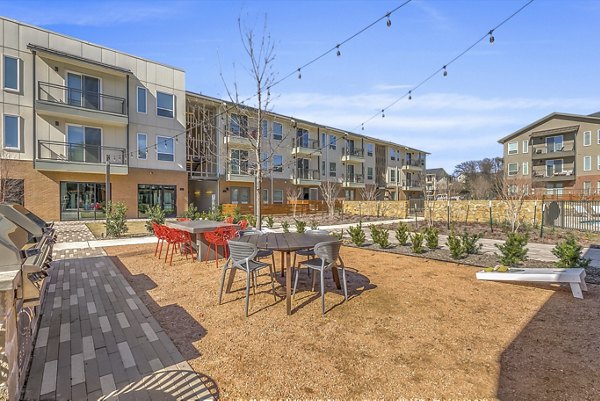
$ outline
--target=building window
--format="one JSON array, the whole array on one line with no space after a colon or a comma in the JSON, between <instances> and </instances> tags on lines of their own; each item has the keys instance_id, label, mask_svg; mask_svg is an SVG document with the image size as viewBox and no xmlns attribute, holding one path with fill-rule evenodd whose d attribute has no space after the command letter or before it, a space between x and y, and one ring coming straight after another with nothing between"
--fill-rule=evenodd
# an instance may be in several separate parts
<instances>
[{"instance_id":1,"label":"building window","mask_svg":"<svg viewBox=\"0 0 600 401\"><path fill-rule=\"evenodd\" d=\"M269 202L269 198L268 191L267 189L263 189L262 196L263 204L268 204Z\"/></svg>"},{"instance_id":2,"label":"building window","mask_svg":"<svg viewBox=\"0 0 600 401\"><path fill-rule=\"evenodd\" d=\"M80 182L60 182L60 216L61 220L79 220L102 219L106 219L105 210L105 184L100 183Z\"/></svg>"},{"instance_id":3,"label":"building window","mask_svg":"<svg viewBox=\"0 0 600 401\"><path fill-rule=\"evenodd\" d=\"M329 149L334 150L336 150L336 144L337 140L335 136L330 134L329 137Z\"/></svg>"},{"instance_id":4,"label":"building window","mask_svg":"<svg viewBox=\"0 0 600 401\"><path fill-rule=\"evenodd\" d=\"M174 142L172 137L158 136L156 137L157 151L157 159L160 161L170 161L170 162L174 161Z\"/></svg>"},{"instance_id":5,"label":"building window","mask_svg":"<svg viewBox=\"0 0 600 401\"><path fill-rule=\"evenodd\" d=\"M511 176L516 175L518 171L518 163L509 163L508 166L508 175Z\"/></svg>"},{"instance_id":6,"label":"building window","mask_svg":"<svg viewBox=\"0 0 600 401\"><path fill-rule=\"evenodd\" d=\"M250 200L250 188L246 187L232 187L231 190L231 197L230 202L233 204L249 204Z\"/></svg>"},{"instance_id":7,"label":"building window","mask_svg":"<svg viewBox=\"0 0 600 401\"><path fill-rule=\"evenodd\" d=\"M528 153L528 149L529 145L528 140L523 140L522 143L522 152L523 154L527 154Z\"/></svg>"},{"instance_id":8,"label":"building window","mask_svg":"<svg viewBox=\"0 0 600 401\"><path fill-rule=\"evenodd\" d=\"M101 144L102 146L102 132L100 128L75 125L67 125L68 160L71 161L91 163L102 163L105 159L103 158ZM125 163L121 156L117 161L123 163ZM117 156L114 154L110 156Z\"/></svg>"},{"instance_id":9,"label":"building window","mask_svg":"<svg viewBox=\"0 0 600 401\"><path fill-rule=\"evenodd\" d=\"M177 215L176 202L176 185L160 185L138 184L138 217L143 218L147 217L148 209L151 207L160 206L164 211L166 217L174 217Z\"/></svg>"},{"instance_id":10,"label":"building window","mask_svg":"<svg viewBox=\"0 0 600 401\"><path fill-rule=\"evenodd\" d=\"M276 204L282 204L283 202L283 190L278 189L274 189L276 190L273 190L273 203Z\"/></svg>"},{"instance_id":11,"label":"building window","mask_svg":"<svg viewBox=\"0 0 600 401\"><path fill-rule=\"evenodd\" d=\"M266 152L262 152L261 155L261 166L263 170L263 172L267 171L269 167L269 158L267 153Z\"/></svg>"},{"instance_id":12,"label":"building window","mask_svg":"<svg viewBox=\"0 0 600 401\"><path fill-rule=\"evenodd\" d=\"M370 144L367 144L367 156L373 156L374 152L374 145L372 143L368 143Z\"/></svg>"},{"instance_id":13,"label":"building window","mask_svg":"<svg viewBox=\"0 0 600 401\"><path fill-rule=\"evenodd\" d=\"M391 160L395 161L396 159L396 153L395 149L390 149L390 160Z\"/></svg>"},{"instance_id":14,"label":"building window","mask_svg":"<svg viewBox=\"0 0 600 401\"><path fill-rule=\"evenodd\" d=\"M2 194L4 202L15 203L22 205L24 205L24 179L7 179L0 179L0 191Z\"/></svg>"},{"instance_id":15,"label":"building window","mask_svg":"<svg viewBox=\"0 0 600 401\"><path fill-rule=\"evenodd\" d=\"M586 171L591 171L591 156L584 156L583 161L583 170Z\"/></svg>"},{"instance_id":16,"label":"building window","mask_svg":"<svg viewBox=\"0 0 600 401\"><path fill-rule=\"evenodd\" d=\"M600 155L597 155L597 169L600 170Z\"/></svg>"},{"instance_id":17,"label":"building window","mask_svg":"<svg viewBox=\"0 0 600 401\"><path fill-rule=\"evenodd\" d=\"M510 155L514 154L518 154L518 142L511 142L509 143L508 144L508 154Z\"/></svg>"},{"instance_id":18,"label":"building window","mask_svg":"<svg viewBox=\"0 0 600 401\"><path fill-rule=\"evenodd\" d=\"M393 169L391 169L390 172L390 182L396 182L396 171Z\"/></svg>"},{"instance_id":19,"label":"building window","mask_svg":"<svg viewBox=\"0 0 600 401\"><path fill-rule=\"evenodd\" d=\"M273 158L273 171L276 172L282 172L283 170L283 159L282 155L274 155Z\"/></svg>"},{"instance_id":20,"label":"building window","mask_svg":"<svg viewBox=\"0 0 600 401\"><path fill-rule=\"evenodd\" d=\"M373 167L368 167L367 170L367 179L369 180L373 180Z\"/></svg>"},{"instance_id":21,"label":"building window","mask_svg":"<svg viewBox=\"0 0 600 401\"><path fill-rule=\"evenodd\" d=\"M273 122L272 125L272 127L273 139L278 140L282 140L283 136L283 126L282 124L277 122Z\"/></svg>"},{"instance_id":22,"label":"building window","mask_svg":"<svg viewBox=\"0 0 600 401\"><path fill-rule=\"evenodd\" d=\"M230 174L249 174L248 163L248 151L233 149L230 154Z\"/></svg>"},{"instance_id":23,"label":"building window","mask_svg":"<svg viewBox=\"0 0 600 401\"><path fill-rule=\"evenodd\" d=\"M137 148L138 156L137 154L138 159L146 160L147 158L147 135L144 133L138 133L137 136Z\"/></svg>"},{"instance_id":24,"label":"building window","mask_svg":"<svg viewBox=\"0 0 600 401\"><path fill-rule=\"evenodd\" d=\"M174 116L174 95L161 92L157 92L157 115L162 117L173 118Z\"/></svg>"},{"instance_id":25,"label":"building window","mask_svg":"<svg viewBox=\"0 0 600 401\"><path fill-rule=\"evenodd\" d=\"M12 115L4 115L4 128L3 147L6 149L13 149L17 150L20 149L20 117Z\"/></svg>"},{"instance_id":26,"label":"building window","mask_svg":"<svg viewBox=\"0 0 600 401\"><path fill-rule=\"evenodd\" d=\"M321 133L320 144L321 149L325 149L326 145L326 133Z\"/></svg>"},{"instance_id":27,"label":"building window","mask_svg":"<svg viewBox=\"0 0 600 401\"><path fill-rule=\"evenodd\" d=\"M583 184L583 189L584 195L591 195L591 181L584 181Z\"/></svg>"},{"instance_id":28,"label":"building window","mask_svg":"<svg viewBox=\"0 0 600 401\"><path fill-rule=\"evenodd\" d=\"M326 175L326 163L325 161L321 161L321 175Z\"/></svg>"},{"instance_id":29,"label":"building window","mask_svg":"<svg viewBox=\"0 0 600 401\"><path fill-rule=\"evenodd\" d=\"M591 144L591 131L585 131L583 134L583 146L590 146Z\"/></svg>"},{"instance_id":30,"label":"building window","mask_svg":"<svg viewBox=\"0 0 600 401\"><path fill-rule=\"evenodd\" d=\"M4 89L12 91L20 91L20 59L6 55L4 55L3 72L3 85Z\"/></svg>"},{"instance_id":31,"label":"building window","mask_svg":"<svg viewBox=\"0 0 600 401\"><path fill-rule=\"evenodd\" d=\"M524 176L529 175L529 163L527 162L523 162L522 165L522 173Z\"/></svg>"},{"instance_id":32,"label":"building window","mask_svg":"<svg viewBox=\"0 0 600 401\"><path fill-rule=\"evenodd\" d=\"M598 130L597 133L597 143L600 144L600 130Z\"/></svg>"},{"instance_id":33,"label":"building window","mask_svg":"<svg viewBox=\"0 0 600 401\"><path fill-rule=\"evenodd\" d=\"M334 162L330 162L329 165L329 177L336 177L337 175L337 164Z\"/></svg>"},{"instance_id":34,"label":"building window","mask_svg":"<svg viewBox=\"0 0 600 401\"><path fill-rule=\"evenodd\" d=\"M137 112L146 114L147 112L147 91L145 88L137 86Z\"/></svg>"},{"instance_id":35,"label":"building window","mask_svg":"<svg viewBox=\"0 0 600 401\"><path fill-rule=\"evenodd\" d=\"M229 129L230 133L236 136L247 136L248 128L248 117L246 116L235 114L231 114L229 120Z\"/></svg>"},{"instance_id":36,"label":"building window","mask_svg":"<svg viewBox=\"0 0 600 401\"><path fill-rule=\"evenodd\" d=\"M555 160L547 160L546 163L546 177L550 177L563 172L563 162L560 158Z\"/></svg>"},{"instance_id":37,"label":"building window","mask_svg":"<svg viewBox=\"0 0 600 401\"><path fill-rule=\"evenodd\" d=\"M262 136L263 138L267 138L268 136L268 126L269 124L267 120L263 120L262 123L261 128L262 132Z\"/></svg>"}]
</instances>

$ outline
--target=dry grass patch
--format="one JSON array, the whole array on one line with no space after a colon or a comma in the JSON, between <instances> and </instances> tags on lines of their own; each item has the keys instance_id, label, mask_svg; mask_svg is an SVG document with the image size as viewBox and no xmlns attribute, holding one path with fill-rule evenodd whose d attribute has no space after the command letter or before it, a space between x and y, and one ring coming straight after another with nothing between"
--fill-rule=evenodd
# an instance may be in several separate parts
<instances>
[{"instance_id":1,"label":"dry grass patch","mask_svg":"<svg viewBox=\"0 0 600 401\"><path fill-rule=\"evenodd\" d=\"M128 221L127 223L128 231L122 237L131 237L146 236L151 235L147 230L145 226L146 221ZM104 222L90 222L85 224L92 233L96 239L103 239L106 235L105 225Z\"/></svg>"},{"instance_id":2,"label":"dry grass patch","mask_svg":"<svg viewBox=\"0 0 600 401\"><path fill-rule=\"evenodd\" d=\"M238 274L231 293L224 295L224 305L217 305L220 274L214 264L190 263L177 256L173 266L165 265L152 256L153 246L107 248L130 282L195 370L214 379L223 398L325 398L348 399L384 398L527 399L592 399L599 394L600 348L600 288L592 285L584 300L573 299L568 288L553 288L475 281L476 268L361 249L343 248L342 255L349 269L348 276L350 300L343 305L343 297L328 275L326 300L327 314L322 317L318 294L311 292L305 272L301 275L300 290L294 303L295 313L287 317L283 300L274 303L268 278L262 275L257 296L251 299L251 316L246 319L243 312L245 278Z\"/></svg>"}]
</instances>

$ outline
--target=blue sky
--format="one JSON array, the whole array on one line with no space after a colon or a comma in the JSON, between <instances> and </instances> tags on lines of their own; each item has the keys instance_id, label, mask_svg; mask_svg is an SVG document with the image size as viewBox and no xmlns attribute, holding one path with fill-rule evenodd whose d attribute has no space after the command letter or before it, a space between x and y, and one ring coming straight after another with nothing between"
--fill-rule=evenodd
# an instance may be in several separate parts
<instances>
[{"instance_id":1,"label":"blue sky","mask_svg":"<svg viewBox=\"0 0 600 401\"><path fill-rule=\"evenodd\" d=\"M502 153L498 139L554 111L587 114L600 110L600 81L597 76L600 55L597 51L597 39L600 35L600 2L580 0L559 1L537 0L495 33L495 44L483 42L449 68L447 78L440 75L415 92L411 101L405 100L365 125L365 134L419 148L432 153L427 167L445 167L449 172L461 161L497 156ZM0 1L2 15L140 56L183 68L187 74L187 90L227 98L220 72L230 84L237 79L243 94L251 94L252 82L246 71L247 64L237 27L237 18L241 17L246 25L261 31L265 14L269 30L276 48L275 73L282 77L341 41L404 1L108 1L104 2L18 1ZM273 111L303 119L358 132L360 124L459 53L522 5L526 0L414 0L393 15L391 28L382 22L342 47L340 57L331 54L301 72L303 79L289 78L274 89Z\"/></svg>"}]
</instances>

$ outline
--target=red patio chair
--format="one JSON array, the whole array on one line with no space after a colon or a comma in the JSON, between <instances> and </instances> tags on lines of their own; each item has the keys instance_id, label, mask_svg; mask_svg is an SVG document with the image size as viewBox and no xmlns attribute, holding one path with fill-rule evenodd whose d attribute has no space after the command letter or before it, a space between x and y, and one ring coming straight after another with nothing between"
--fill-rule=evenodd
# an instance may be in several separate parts
<instances>
[{"instance_id":1,"label":"red patio chair","mask_svg":"<svg viewBox=\"0 0 600 401\"><path fill-rule=\"evenodd\" d=\"M246 219L243 219L238 222L241 230L245 230L248 226L249 223L248 222Z\"/></svg>"},{"instance_id":2,"label":"red patio chair","mask_svg":"<svg viewBox=\"0 0 600 401\"><path fill-rule=\"evenodd\" d=\"M208 261L211 247L214 247L216 267L218 268L218 249L220 246L223 247L224 253L225 258L228 258L228 250L227 241L234 238L238 236L237 230L233 227L224 227L222 228L218 228L213 231L204 233L205 238L209 244L206 254L205 261L209 262Z\"/></svg>"},{"instance_id":3,"label":"red patio chair","mask_svg":"<svg viewBox=\"0 0 600 401\"><path fill-rule=\"evenodd\" d=\"M234 219L233 216L229 216L224 219L224 222L229 224L233 224Z\"/></svg>"},{"instance_id":4,"label":"red patio chair","mask_svg":"<svg viewBox=\"0 0 600 401\"><path fill-rule=\"evenodd\" d=\"M154 222L153 221L152 226L152 227L154 234L157 238L157 244L156 244L154 256L158 256L160 259L162 252L162 246L164 242L166 239L166 231L162 228L165 227L161 225ZM159 244L160 246L160 253L159 250Z\"/></svg>"}]
</instances>

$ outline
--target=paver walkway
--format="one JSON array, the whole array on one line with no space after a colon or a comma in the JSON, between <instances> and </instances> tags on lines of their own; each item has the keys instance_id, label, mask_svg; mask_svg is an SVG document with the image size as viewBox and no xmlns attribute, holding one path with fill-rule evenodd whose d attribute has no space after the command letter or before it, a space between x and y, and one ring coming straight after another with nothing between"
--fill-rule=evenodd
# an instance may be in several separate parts
<instances>
[{"instance_id":1,"label":"paver walkway","mask_svg":"<svg viewBox=\"0 0 600 401\"><path fill-rule=\"evenodd\" d=\"M101 248L69 249L55 252L34 351L23 400L190 400L213 399L214 384L194 372L112 261Z\"/></svg>"}]
</instances>

